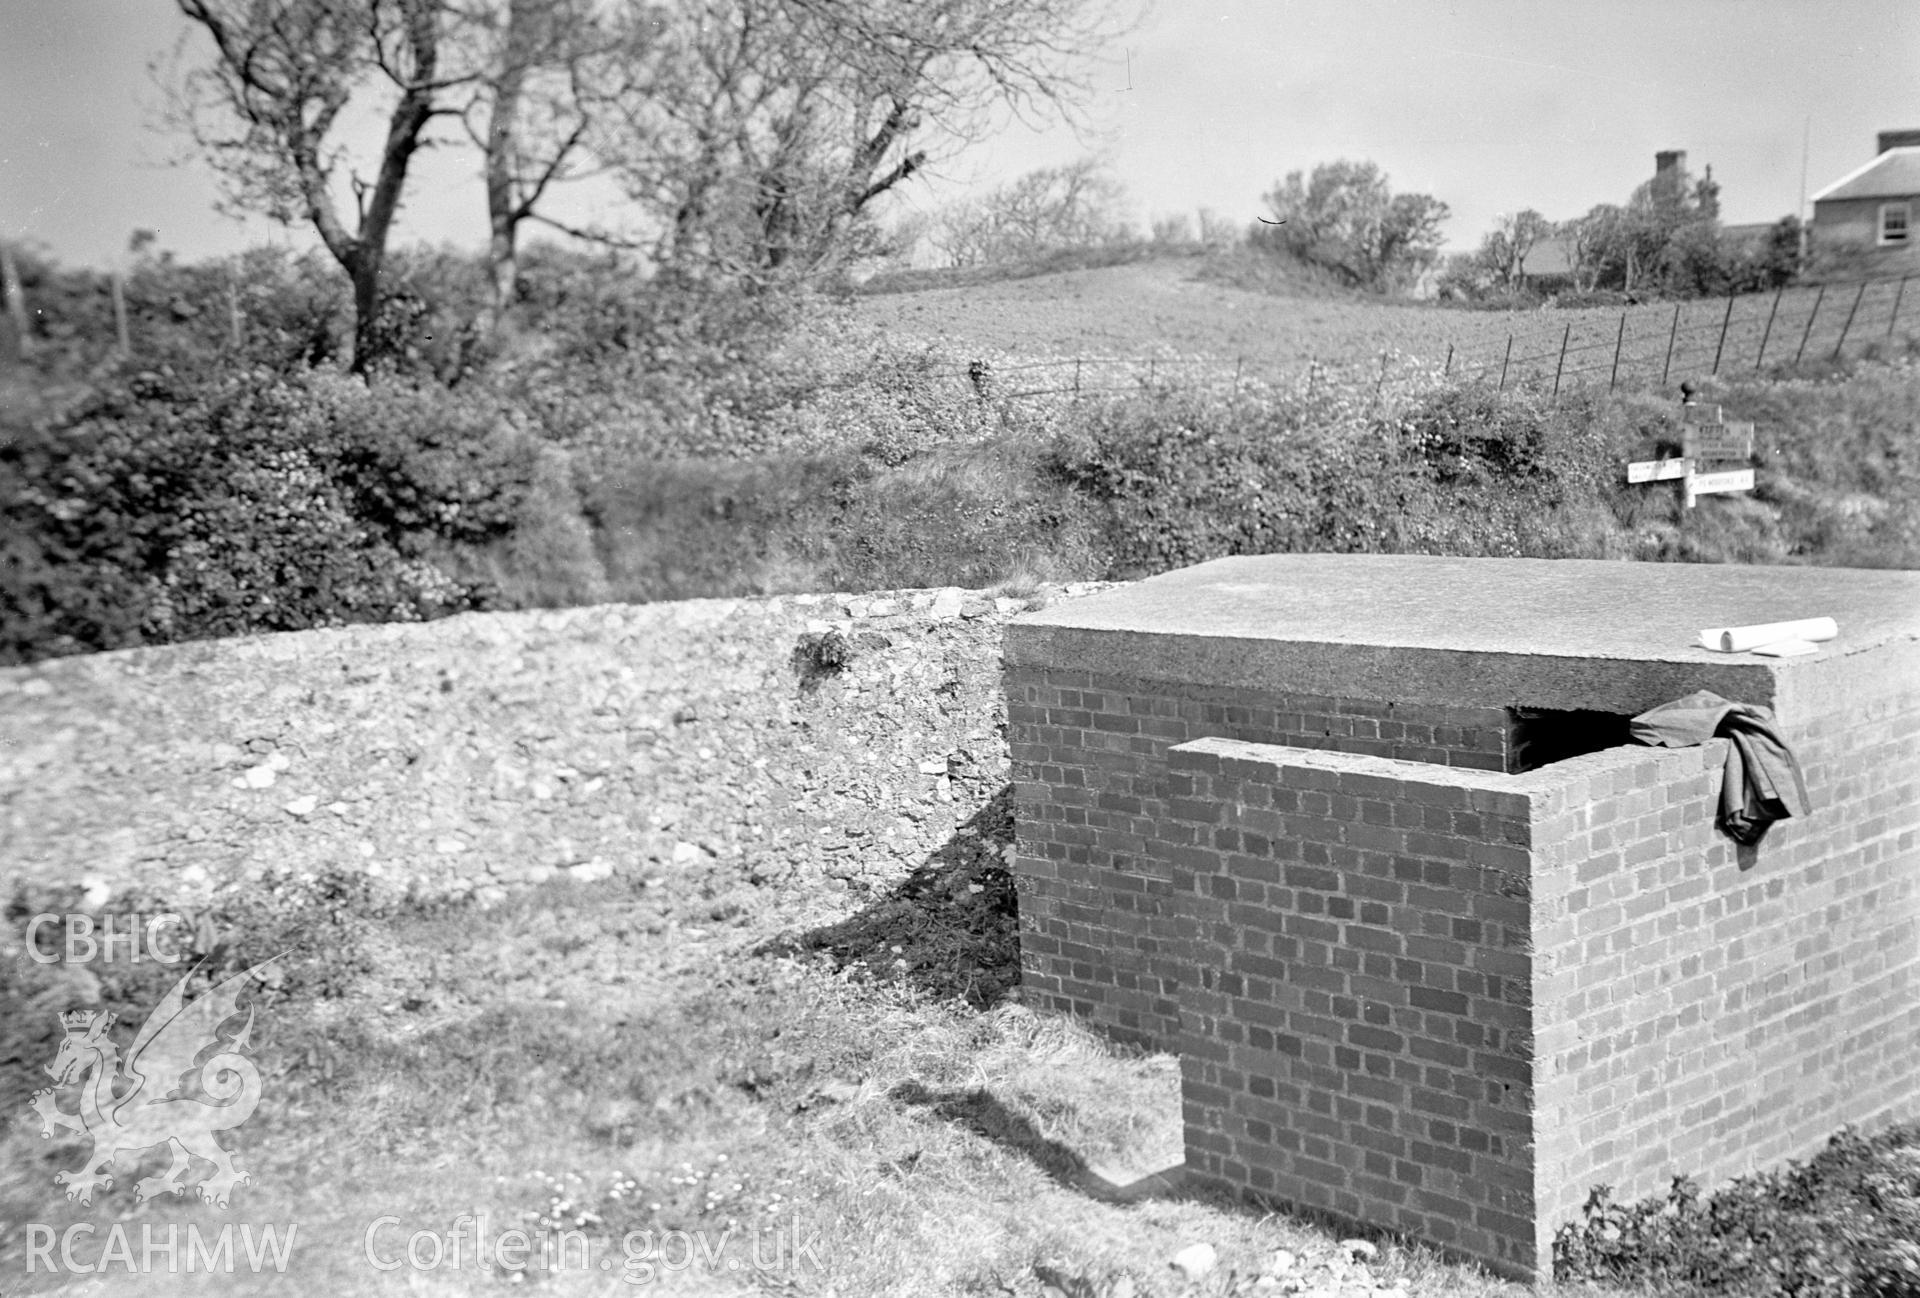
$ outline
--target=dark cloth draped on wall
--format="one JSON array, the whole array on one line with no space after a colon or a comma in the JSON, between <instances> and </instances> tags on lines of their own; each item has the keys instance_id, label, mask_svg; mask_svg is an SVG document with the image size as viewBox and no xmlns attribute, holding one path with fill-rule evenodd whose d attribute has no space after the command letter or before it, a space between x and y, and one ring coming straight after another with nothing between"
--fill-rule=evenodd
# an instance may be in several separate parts
<instances>
[{"instance_id":1,"label":"dark cloth draped on wall","mask_svg":"<svg viewBox=\"0 0 1920 1298\"><path fill-rule=\"evenodd\" d=\"M1762 706L1731 702L1706 690L1697 692L1634 717L1629 725L1633 739L1649 746L1684 747L1699 745L1714 737L1729 739L1718 824L1731 838L1744 845L1759 843L1774 821L1809 814L1810 804L1798 761L1774 728L1771 710Z\"/></svg>"}]
</instances>

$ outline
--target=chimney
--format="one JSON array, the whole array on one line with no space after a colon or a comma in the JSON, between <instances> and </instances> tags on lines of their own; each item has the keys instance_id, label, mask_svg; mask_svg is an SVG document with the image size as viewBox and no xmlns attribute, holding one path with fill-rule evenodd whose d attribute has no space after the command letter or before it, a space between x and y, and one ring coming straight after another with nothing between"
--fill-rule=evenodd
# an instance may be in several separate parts
<instances>
[{"instance_id":1,"label":"chimney","mask_svg":"<svg viewBox=\"0 0 1920 1298\"><path fill-rule=\"evenodd\" d=\"M1894 148L1920 145L1920 129L1880 131L1877 138L1878 146L1876 155L1883 154Z\"/></svg>"},{"instance_id":2,"label":"chimney","mask_svg":"<svg viewBox=\"0 0 1920 1298\"><path fill-rule=\"evenodd\" d=\"M1685 169L1686 154L1684 150L1670 150L1656 152L1656 177Z\"/></svg>"}]
</instances>

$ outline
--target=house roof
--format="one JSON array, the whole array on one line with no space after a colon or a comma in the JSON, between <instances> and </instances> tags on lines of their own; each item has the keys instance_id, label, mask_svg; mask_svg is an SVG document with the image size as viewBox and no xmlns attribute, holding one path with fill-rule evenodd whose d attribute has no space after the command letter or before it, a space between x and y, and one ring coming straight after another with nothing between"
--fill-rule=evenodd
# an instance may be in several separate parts
<instances>
[{"instance_id":1,"label":"house roof","mask_svg":"<svg viewBox=\"0 0 1920 1298\"><path fill-rule=\"evenodd\" d=\"M1920 194L1920 146L1904 146L1887 150L1871 161L1812 196L1814 201L1912 197Z\"/></svg>"}]
</instances>

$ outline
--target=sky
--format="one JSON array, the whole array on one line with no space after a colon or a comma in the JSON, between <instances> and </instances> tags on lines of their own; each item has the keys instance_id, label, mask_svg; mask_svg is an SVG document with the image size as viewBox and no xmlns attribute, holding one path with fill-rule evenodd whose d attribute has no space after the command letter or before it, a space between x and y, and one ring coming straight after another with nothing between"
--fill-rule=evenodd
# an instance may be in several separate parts
<instances>
[{"instance_id":1,"label":"sky","mask_svg":"<svg viewBox=\"0 0 1920 1298\"><path fill-rule=\"evenodd\" d=\"M1449 204L1448 247L1471 249L1501 214L1529 206L1560 220L1626 197L1652 173L1655 151L1680 148L1696 176L1711 164L1727 223L1772 221L1801 209L1803 153L1808 194L1868 161L1880 129L1920 128L1920 2L1898 0L1158 0L1141 23L1088 68L1094 90L1078 125L1011 126L914 182L904 204L924 211L1040 167L1097 153L1126 188L1134 221L1208 207L1244 225L1263 209L1259 198L1287 173L1339 158L1370 159L1386 172L1395 191L1426 192ZM171 0L0 0L0 238L29 241L67 266L122 264L134 228L156 229L159 246L189 260L269 242L311 245L311 232L218 214L216 180L164 126L164 95L152 72L190 32ZM397 231L397 240L479 248L486 230L475 156L450 148L424 157ZM566 216L617 224L619 197L605 189L570 196Z\"/></svg>"}]
</instances>

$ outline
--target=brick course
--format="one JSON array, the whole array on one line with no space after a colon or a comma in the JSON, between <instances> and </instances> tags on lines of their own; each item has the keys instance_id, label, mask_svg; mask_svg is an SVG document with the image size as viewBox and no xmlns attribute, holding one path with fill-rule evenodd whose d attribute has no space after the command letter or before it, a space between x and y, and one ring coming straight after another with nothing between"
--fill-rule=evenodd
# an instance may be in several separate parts
<instances>
[{"instance_id":1,"label":"brick course","mask_svg":"<svg viewBox=\"0 0 1920 1298\"><path fill-rule=\"evenodd\" d=\"M1167 1051L1178 1047L1178 963L1172 958L1168 874L1148 848L1159 827L1173 811L1167 788L1165 754L1170 746L1210 735L1493 770L1508 763L1510 718L1504 709L1408 705L1278 691L1219 687L1014 664L1007 669L1009 739L1019 826L1017 875L1022 920L1023 994L1030 1005L1082 1016L1123 1040Z\"/></svg>"}]
</instances>

